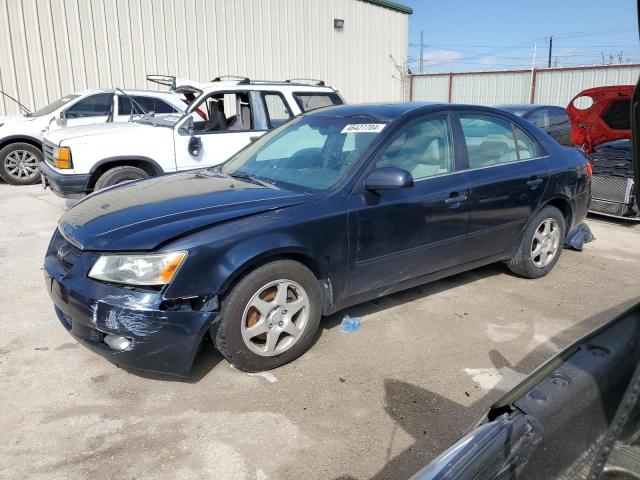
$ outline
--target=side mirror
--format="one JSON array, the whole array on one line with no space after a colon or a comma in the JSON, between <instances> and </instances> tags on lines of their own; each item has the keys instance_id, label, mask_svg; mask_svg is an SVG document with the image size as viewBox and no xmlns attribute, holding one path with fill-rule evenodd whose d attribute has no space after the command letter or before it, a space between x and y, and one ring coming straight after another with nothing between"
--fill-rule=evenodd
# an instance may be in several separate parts
<instances>
[{"instance_id":1,"label":"side mirror","mask_svg":"<svg viewBox=\"0 0 640 480\"><path fill-rule=\"evenodd\" d=\"M200 154L202 146L202 141L200 137L196 136L192 136L190 139L188 147L189 153L193 156L197 157Z\"/></svg>"},{"instance_id":2,"label":"side mirror","mask_svg":"<svg viewBox=\"0 0 640 480\"><path fill-rule=\"evenodd\" d=\"M394 167L381 167L383 168L378 168L371 172L365 180L364 185L366 189L371 191L382 190L391 190L409 188L414 186L414 181L412 176L408 171Z\"/></svg>"},{"instance_id":3,"label":"side mirror","mask_svg":"<svg viewBox=\"0 0 640 480\"><path fill-rule=\"evenodd\" d=\"M55 115L55 117L54 117L57 124L63 124L66 119L66 115L64 111L58 111Z\"/></svg>"},{"instance_id":4,"label":"side mirror","mask_svg":"<svg viewBox=\"0 0 640 480\"><path fill-rule=\"evenodd\" d=\"M179 128L179 133L182 135L189 136L193 135L194 129L194 122L192 117L191 116L187 116L184 122Z\"/></svg>"}]
</instances>

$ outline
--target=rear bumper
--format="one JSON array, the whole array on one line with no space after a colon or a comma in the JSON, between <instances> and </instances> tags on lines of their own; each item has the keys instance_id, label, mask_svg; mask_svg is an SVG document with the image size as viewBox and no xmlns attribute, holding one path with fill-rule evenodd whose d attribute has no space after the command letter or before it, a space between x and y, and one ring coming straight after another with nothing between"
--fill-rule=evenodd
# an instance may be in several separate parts
<instances>
[{"instance_id":1,"label":"rear bumper","mask_svg":"<svg viewBox=\"0 0 640 480\"><path fill-rule=\"evenodd\" d=\"M591 199L591 193L590 189L589 189L575 196L575 206L572 219L571 226L569 226L568 231L576 227L583 222L586 218L590 207Z\"/></svg>"},{"instance_id":2,"label":"rear bumper","mask_svg":"<svg viewBox=\"0 0 640 480\"><path fill-rule=\"evenodd\" d=\"M38 167L41 173L42 184L45 189L48 185L54 193L59 196L65 198L76 197L88 193L88 186L91 174L62 174L56 171L44 162L40 162Z\"/></svg>"},{"instance_id":3,"label":"rear bumper","mask_svg":"<svg viewBox=\"0 0 640 480\"><path fill-rule=\"evenodd\" d=\"M189 372L204 336L217 313L196 311L185 308L174 310L163 308L163 299L160 293L136 292L115 286L103 284L84 277L67 278L58 274L55 268L48 267L45 260L44 274L46 287L55 307L55 312L60 322L81 344L119 366L134 369L183 376ZM107 335L124 337L131 343L123 351L113 348L105 342Z\"/></svg>"}]
</instances>

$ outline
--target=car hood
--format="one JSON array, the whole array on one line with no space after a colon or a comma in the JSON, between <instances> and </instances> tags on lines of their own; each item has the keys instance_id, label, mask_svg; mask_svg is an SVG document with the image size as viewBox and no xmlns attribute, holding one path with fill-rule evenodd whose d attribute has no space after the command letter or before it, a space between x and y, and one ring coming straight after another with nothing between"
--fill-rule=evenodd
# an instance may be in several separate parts
<instances>
[{"instance_id":1,"label":"car hood","mask_svg":"<svg viewBox=\"0 0 640 480\"><path fill-rule=\"evenodd\" d=\"M97 124L71 127L49 131L46 135L46 140L57 145L66 140L97 135L118 135L124 132L139 131L141 135L147 128L157 128L152 126L133 122L112 122Z\"/></svg>"},{"instance_id":2,"label":"car hood","mask_svg":"<svg viewBox=\"0 0 640 480\"><path fill-rule=\"evenodd\" d=\"M630 85L598 87L585 90L581 92L572 99L567 108L572 128L572 142L576 145L581 146L586 153L591 153L595 147L609 141L631 138L630 121L630 102L634 87ZM592 103L588 108L581 108L581 102Z\"/></svg>"},{"instance_id":3,"label":"car hood","mask_svg":"<svg viewBox=\"0 0 640 480\"><path fill-rule=\"evenodd\" d=\"M318 199L316 195L265 187L205 170L199 170L156 177L110 188L90 195L66 212L59 222L59 229L69 241L84 250L113 251L149 251L170 240L192 231L230 220L271 210L284 208Z\"/></svg>"},{"instance_id":4,"label":"car hood","mask_svg":"<svg viewBox=\"0 0 640 480\"><path fill-rule=\"evenodd\" d=\"M19 123L32 122L37 117L27 117L23 115L11 115L9 116L0 116L0 124L6 124L13 123L11 124Z\"/></svg>"}]
</instances>

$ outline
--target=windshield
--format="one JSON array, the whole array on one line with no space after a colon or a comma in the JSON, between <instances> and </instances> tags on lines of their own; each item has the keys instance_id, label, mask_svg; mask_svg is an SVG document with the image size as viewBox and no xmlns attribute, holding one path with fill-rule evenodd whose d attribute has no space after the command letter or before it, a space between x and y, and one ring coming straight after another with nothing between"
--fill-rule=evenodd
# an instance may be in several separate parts
<instances>
[{"instance_id":1,"label":"windshield","mask_svg":"<svg viewBox=\"0 0 640 480\"><path fill-rule=\"evenodd\" d=\"M319 191L331 188L350 170L362 152L386 125L379 121L372 122L370 117L356 116L352 117L304 116L293 120L271 132L237 154L222 166L222 172L233 176L254 178L273 185L306 190Z\"/></svg>"},{"instance_id":2,"label":"windshield","mask_svg":"<svg viewBox=\"0 0 640 480\"><path fill-rule=\"evenodd\" d=\"M59 99L32 113L27 115L33 117L38 117L48 115L54 112L66 104L80 96L75 94L71 94L63 97Z\"/></svg>"}]
</instances>

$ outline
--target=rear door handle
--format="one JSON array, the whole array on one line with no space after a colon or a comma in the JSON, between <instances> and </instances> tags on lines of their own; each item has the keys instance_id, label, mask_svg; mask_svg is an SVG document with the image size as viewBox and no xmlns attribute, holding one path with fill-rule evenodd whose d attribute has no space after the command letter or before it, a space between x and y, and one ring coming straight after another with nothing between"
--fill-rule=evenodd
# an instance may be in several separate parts
<instances>
[{"instance_id":1,"label":"rear door handle","mask_svg":"<svg viewBox=\"0 0 640 480\"><path fill-rule=\"evenodd\" d=\"M534 179L527 181L527 186L531 186L531 187L539 185L543 183L543 179Z\"/></svg>"},{"instance_id":2,"label":"rear door handle","mask_svg":"<svg viewBox=\"0 0 640 480\"><path fill-rule=\"evenodd\" d=\"M466 195L462 195L452 194L457 196L451 196L446 199L445 198L445 203L448 204L453 204L462 202L468 199Z\"/></svg>"}]
</instances>

